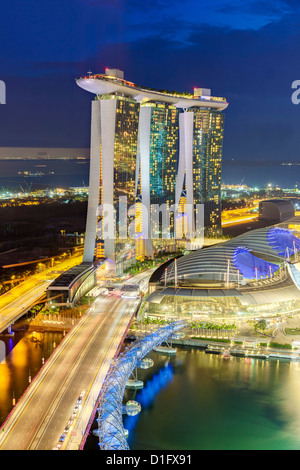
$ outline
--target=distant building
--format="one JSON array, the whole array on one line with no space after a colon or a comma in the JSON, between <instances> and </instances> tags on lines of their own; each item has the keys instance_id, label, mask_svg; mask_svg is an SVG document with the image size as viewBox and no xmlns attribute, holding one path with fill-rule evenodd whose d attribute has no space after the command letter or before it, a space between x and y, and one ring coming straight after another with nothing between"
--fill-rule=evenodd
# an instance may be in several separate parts
<instances>
[{"instance_id":1,"label":"distant building","mask_svg":"<svg viewBox=\"0 0 300 470\"><path fill-rule=\"evenodd\" d=\"M272 200L267 200L259 202L259 219L266 220L273 223L277 223L285 221L290 218L294 217L295 213L294 205L289 200L285 199L270 199Z\"/></svg>"},{"instance_id":2,"label":"distant building","mask_svg":"<svg viewBox=\"0 0 300 470\"><path fill-rule=\"evenodd\" d=\"M89 159L89 148L56 148L34 147L0 147L0 160L47 160L56 159L67 160L80 159Z\"/></svg>"}]
</instances>

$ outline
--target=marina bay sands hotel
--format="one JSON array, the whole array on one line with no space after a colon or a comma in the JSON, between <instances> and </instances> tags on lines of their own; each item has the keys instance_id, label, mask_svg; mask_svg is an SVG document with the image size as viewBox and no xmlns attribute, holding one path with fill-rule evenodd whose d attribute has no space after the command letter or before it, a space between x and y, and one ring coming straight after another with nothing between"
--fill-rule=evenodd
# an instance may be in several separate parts
<instances>
[{"instance_id":1,"label":"marina bay sands hotel","mask_svg":"<svg viewBox=\"0 0 300 470\"><path fill-rule=\"evenodd\" d=\"M223 111L228 105L225 98L211 96L210 89L194 88L194 94L152 89L137 85L124 79L124 73L117 69L106 69L104 74L92 74L76 79L78 86L95 95L92 105L91 116L90 181L85 247L83 261L88 262L104 257L111 260L119 274L136 261L163 251L175 251L181 243L189 250L202 246L200 233L196 228L196 220L202 220L202 232L218 236L221 230L220 191L224 117ZM114 228L108 227L113 219ZM166 216L169 223L163 224Z\"/></svg>"}]
</instances>

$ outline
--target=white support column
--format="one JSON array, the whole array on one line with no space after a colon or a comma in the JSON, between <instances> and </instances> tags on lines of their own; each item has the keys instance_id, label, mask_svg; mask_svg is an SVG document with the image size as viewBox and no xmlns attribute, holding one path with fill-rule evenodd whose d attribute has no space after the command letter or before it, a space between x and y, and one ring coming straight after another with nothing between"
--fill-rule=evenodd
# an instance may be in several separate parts
<instances>
[{"instance_id":1,"label":"white support column","mask_svg":"<svg viewBox=\"0 0 300 470\"><path fill-rule=\"evenodd\" d=\"M138 159L141 166L141 178L142 200L143 207L142 210L142 215L143 233L145 241L145 252L146 256L153 257L153 246L151 236L150 213L150 141L151 119L151 107L141 107L139 117L138 144Z\"/></svg>"},{"instance_id":2,"label":"white support column","mask_svg":"<svg viewBox=\"0 0 300 470\"><path fill-rule=\"evenodd\" d=\"M89 187L89 192L87 216L85 240L83 258L83 262L92 262L94 258L95 242L97 226L100 184L101 138L100 115L100 101L92 101L91 120L91 131L90 164Z\"/></svg>"},{"instance_id":3,"label":"white support column","mask_svg":"<svg viewBox=\"0 0 300 470\"><path fill-rule=\"evenodd\" d=\"M183 189L184 180L186 169L185 147L184 130L185 123L184 116L185 113L181 113L179 116L179 155L178 168L176 177L175 196L175 204L179 204L181 196Z\"/></svg>"},{"instance_id":4,"label":"white support column","mask_svg":"<svg viewBox=\"0 0 300 470\"><path fill-rule=\"evenodd\" d=\"M103 205L113 208L114 206L114 152L115 134L116 108L117 102L113 99L109 100L101 100L101 130L102 152L102 169L103 191ZM105 238L104 245L105 257L115 261L115 240L111 238Z\"/></svg>"},{"instance_id":5,"label":"white support column","mask_svg":"<svg viewBox=\"0 0 300 470\"><path fill-rule=\"evenodd\" d=\"M186 174L186 185L187 203L188 207L193 208L194 203L193 194L193 138L194 116L194 112L189 112L183 113L185 122L184 130L185 148ZM188 232L190 233L195 230L195 219L194 212L192 209L192 221L191 218L188 222Z\"/></svg>"},{"instance_id":6,"label":"white support column","mask_svg":"<svg viewBox=\"0 0 300 470\"><path fill-rule=\"evenodd\" d=\"M228 258L227 263L227 276L226 287L229 288L230 278L230 261Z\"/></svg>"},{"instance_id":7,"label":"white support column","mask_svg":"<svg viewBox=\"0 0 300 470\"><path fill-rule=\"evenodd\" d=\"M186 197L187 207L193 208L193 131L194 113L191 111L185 111L179 115L179 162L176 183L176 191L175 202L178 206L180 199L183 188L184 178L186 176ZM186 228L188 233L192 233L195 228L194 210L187 210L188 214L192 215L187 217L187 226Z\"/></svg>"}]
</instances>

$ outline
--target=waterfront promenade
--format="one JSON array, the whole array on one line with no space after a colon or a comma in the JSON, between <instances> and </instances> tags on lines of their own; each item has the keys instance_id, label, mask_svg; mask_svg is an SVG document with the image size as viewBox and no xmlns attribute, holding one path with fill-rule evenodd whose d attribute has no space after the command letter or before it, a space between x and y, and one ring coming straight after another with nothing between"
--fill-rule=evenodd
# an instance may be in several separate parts
<instances>
[{"instance_id":1,"label":"waterfront promenade","mask_svg":"<svg viewBox=\"0 0 300 470\"><path fill-rule=\"evenodd\" d=\"M232 352L232 355L238 355L242 357L253 357L255 356L263 358L279 358L300 361L300 349L297 344L299 336L295 336L295 343L297 346L293 346L293 339L287 340L284 334L284 328L278 328L279 335L274 337L266 336L249 335L245 336L236 335L232 335L231 338L223 336L219 338L210 336L205 337L201 336L198 337L194 334L187 332L183 338L171 340L172 345L192 347L204 349L208 349L212 352L228 353ZM148 328L152 332L155 327L149 327L138 329L131 329L130 333L134 335L138 338L142 338L146 333ZM276 338L286 345L290 340L290 348L272 346L272 342L276 343Z\"/></svg>"}]
</instances>

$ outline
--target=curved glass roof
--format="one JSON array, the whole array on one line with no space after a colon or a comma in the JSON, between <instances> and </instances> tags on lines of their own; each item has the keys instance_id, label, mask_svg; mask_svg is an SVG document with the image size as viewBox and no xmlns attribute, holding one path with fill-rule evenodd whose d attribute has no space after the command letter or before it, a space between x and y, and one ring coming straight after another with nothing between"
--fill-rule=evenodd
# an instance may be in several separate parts
<instances>
[{"instance_id":1,"label":"curved glass roof","mask_svg":"<svg viewBox=\"0 0 300 470\"><path fill-rule=\"evenodd\" d=\"M212 279L216 281L224 281L229 278L232 281L237 281L240 275L240 280L245 279L253 279L270 277L277 271L282 263L300 250L300 239L295 236L290 230L277 227L269 227L251 231L241 235L231 240L199 250L194 251L173 261L167 268L167 283L175 279L175 271L177 271L177 280L208 279ZM165 278L165 274L161 274L160 280L163 282Z\"/></svg>"},{"instance_id":2,"label":"curved glass roof","mask_svg":"<svg viewBox=\"0 0 300 470\"><path fill-rule=\"evenodd\" d=\"M253 255L249 249L244 247L237 247L234 251L232 257L232 261L236 268L241 274L245 279L264 279L272 276L279 269L279 265L272 263Z\"/></svg>"},{"instance_id":3,"label":"curved glass roof","mask_svg":"<svg viewBox=\"0 0 300 470\"><path fill-rule=\"evenodd\" d=\"M267 234L267 239L271 247L281 256L288 258L300 249L300 241L290 230L276 227L272 227Z\"/></svg>"}]
</instances>

